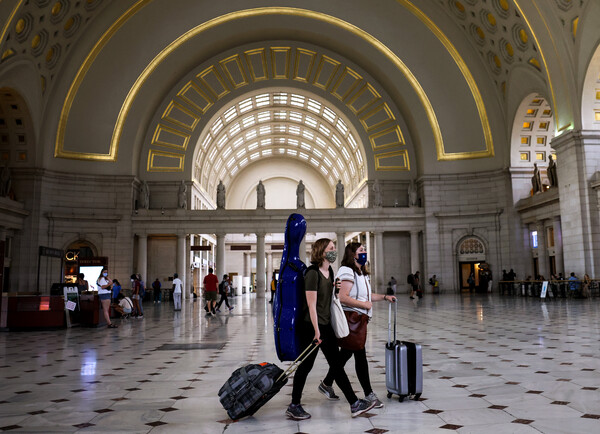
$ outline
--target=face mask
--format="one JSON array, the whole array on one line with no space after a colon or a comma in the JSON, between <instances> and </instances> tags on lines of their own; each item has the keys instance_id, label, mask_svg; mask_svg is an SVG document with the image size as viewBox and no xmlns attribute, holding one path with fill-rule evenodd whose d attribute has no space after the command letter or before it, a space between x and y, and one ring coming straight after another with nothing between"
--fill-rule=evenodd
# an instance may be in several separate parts
<instances>
[{"instance_id":1,"label":"face mask","mask_svg":"<svg viewBox=\"0 0 600 434\"><path fill-rule=\"evenodd\" d=\"M328 251L324 253L325 259L327 259L330 263L334 263L336 261L337 257L337 251L333 250L335 251Z\"/></svg>"},{"instance_id":2,"label":"face mask","mask_svg":"<svg viewBox=\"0 0 600 434\"><path fill-rule=\"evenodd\" d=\"M104 272L103 275L105 277L109 274L106 272Z\"/></svg>"},{"instance_id":3,"label":"face mask","mask_svg":"<svg viewBox=\"0 0 600 434\"><path fill-rule=\"evenodd\" d=\"M357 262L362 266L366 264L367 260L367 253L359 253L358 255Z\"/></svg>"}]
</instances>

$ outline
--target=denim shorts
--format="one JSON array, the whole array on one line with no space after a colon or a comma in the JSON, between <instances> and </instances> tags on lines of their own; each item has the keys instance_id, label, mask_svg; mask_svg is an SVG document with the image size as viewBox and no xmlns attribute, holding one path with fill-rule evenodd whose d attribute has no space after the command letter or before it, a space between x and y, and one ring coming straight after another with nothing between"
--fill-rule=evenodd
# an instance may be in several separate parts
<instances>
[{"instance_id":1,"label":"denim shorts","mask_svg":"<svg viewBox=\"0 0 600 434\"><path fill-rule=\"evenodd\" d=\"M109 293L105 293L103 294L99 294L99 298L101 301L106 300L110 300L111 298L111 294Z\"/></svg>"}]
</instances>

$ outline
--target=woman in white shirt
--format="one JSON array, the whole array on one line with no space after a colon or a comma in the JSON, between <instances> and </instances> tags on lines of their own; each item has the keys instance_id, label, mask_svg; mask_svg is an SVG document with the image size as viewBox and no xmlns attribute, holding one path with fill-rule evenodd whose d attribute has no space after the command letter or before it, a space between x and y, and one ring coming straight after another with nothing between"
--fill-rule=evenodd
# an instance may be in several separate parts
<instances>
[{"instance_id":1,"label":"woman in white shirt","mask_svg":"<svg viewBox=\"0 0 600 434\"><path fill-rule=\"evenodd\" d=\"M336 276L341 281L339 297L345 311L353 311L371 318L372 314L372 302L384 300L390 302L396 302L396 296L372 293L367 270L365 266L367 259L366 249L360 243L352 242L346 246L343 259ZM365 347L359 350L340 349L340 356L343 366L354 354L356 374L365 394L365 400L374 404L374 408L383 408L383 403L378 399L371 386ZM327 375L319 386L319 391L330 399L337 399L333 387L333 374L330 369Z\"/></svg>"},{"instance_id":2,"label":"woman in white shirt","mask_svg":"<svg viewBox=\"0 0 600 434\"><path fill-rule=\"evenodd\" d=\"M104 317L109 328L117 328L118 326L112 323L110 317L111 293L112 280L108 276L108 270L105 266L102 270L97 280L98 295L102 306L103 312Z\"/></svg>"}]
</instances>

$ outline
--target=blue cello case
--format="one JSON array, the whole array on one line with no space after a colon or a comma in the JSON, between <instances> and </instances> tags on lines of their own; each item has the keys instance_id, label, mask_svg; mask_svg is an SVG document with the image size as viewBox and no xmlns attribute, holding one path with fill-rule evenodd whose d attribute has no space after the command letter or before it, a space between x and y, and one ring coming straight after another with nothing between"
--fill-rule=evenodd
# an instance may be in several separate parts
<instances>
[{"instance_id":1,"label":"blue cello case","mask_svg":"<svg viewBox=\"0 0 600 434\"><path fill-rule=\"evenodd\" d=\"M287 221L285 231L285 241L277 287L274 297L273 308L275 345L279 361L294 361L301 353L300 343L296 331L302 318L305 294L304 289L304 274L306 266L299 256L300 244L306 232L307 223L302 215L294 213L290 215Z\"/></svg>"}]
</instances>

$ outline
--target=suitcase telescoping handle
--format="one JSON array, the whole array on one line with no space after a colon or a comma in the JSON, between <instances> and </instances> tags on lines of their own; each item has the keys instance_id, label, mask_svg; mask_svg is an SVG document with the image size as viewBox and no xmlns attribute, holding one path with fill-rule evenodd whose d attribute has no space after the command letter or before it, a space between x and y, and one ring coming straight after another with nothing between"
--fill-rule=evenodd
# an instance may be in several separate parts
<instances>
[{"instance_id":1,"label":"suitcase telescoping handle","mask_svg":"<svg viewBox=\"0 0 600 434\"><path fill-rule=\"evenodd\" d=\"M396 333L397 311L397 302L392 303L389 303L388 327L388 343L392 343L396 341ZM393 328L394 332L394 339L392 342L391 337L391 326L392 308L392 304L394 305L394 324Z\"/></svg>"},{"instance_id":2,"label":"suitcase telescoping handle","mask_svg":"<svg viewBox=\"0 0 600 434\"><path fill-rule=\"evenodd\" d=\"M300 365L312 352L318 348L319 344L315 341L313 341L284 372L277 378L276 382L288 377L295 372Z\"/></svg>"}]
</instances>

